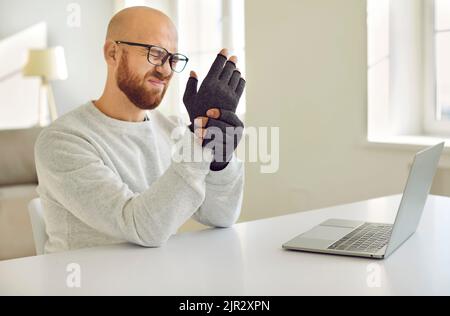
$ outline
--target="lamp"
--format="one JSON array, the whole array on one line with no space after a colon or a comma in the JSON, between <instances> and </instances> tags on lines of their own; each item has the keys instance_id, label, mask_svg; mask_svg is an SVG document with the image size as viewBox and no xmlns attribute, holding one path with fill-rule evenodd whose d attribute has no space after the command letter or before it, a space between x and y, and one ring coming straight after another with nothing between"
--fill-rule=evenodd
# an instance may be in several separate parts
<instances>
[{"instance_id":1,"label":"lamp","mask_svg":"<svg viewBox=\"0 0 450 316\"><path fill-rule=\"evenodd\" d=\"M42 112L43 106L42 97L46 96L51 119L52 121L56 120L58 116L53 93L50 82L58 80L65 80L68 78L68 74L64 50L63 46L45 49L33 50L29 51L28 61L23 70L23 76L41 77L41 82L39 104L39 124L42 125Z\"/></svg>"}]
</instances>

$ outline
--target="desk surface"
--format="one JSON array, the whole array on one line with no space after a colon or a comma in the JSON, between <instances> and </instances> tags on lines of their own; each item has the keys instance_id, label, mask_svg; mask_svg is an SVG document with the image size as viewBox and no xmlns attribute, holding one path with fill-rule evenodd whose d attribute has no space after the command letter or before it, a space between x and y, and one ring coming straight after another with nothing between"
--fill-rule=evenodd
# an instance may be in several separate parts
<instances>
[{"instance_id":1,"label":"desk surface","mask_svg":"<svg viewBox=\"0 0 450 316\"><path fill-rule=\"evenodd\" d=\"M131 245L118 245L22 259L0 262L0 295L174 295L178 296L229 295L235 296L246 295L412 295L450 295L450 198L430 196L419 229L415 235L389 258L383 261L286 251L280 247L283 243L329 218L340 218L393 223L401 196L391 196L382 198L329 208L241 224L227 230L210 230L174 236L165 247L157 249L146 249ZM70 263L77 263L81 269L81 288L69 288L66 283L69 273L65 270Z\"/></svg>"}]
</instances>

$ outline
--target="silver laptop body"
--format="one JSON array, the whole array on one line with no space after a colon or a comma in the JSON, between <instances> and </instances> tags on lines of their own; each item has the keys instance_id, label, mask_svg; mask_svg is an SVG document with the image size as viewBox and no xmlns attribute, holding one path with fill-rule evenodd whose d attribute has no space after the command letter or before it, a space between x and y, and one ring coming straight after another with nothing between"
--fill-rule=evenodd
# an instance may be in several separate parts
<instances>
[{"instance_id":1,"label":"silver laptop body","mask_svg":"<svg viewBox=\"0 0 450 316\"><path fill-rule=\"evenodd\" d=\"M399 208L394 225L378 223L370 223L338 219L330 219L309 231L297 237L283 245L283 249L319 253L383 259L388 257L414 234L419 224L426 201L431 188L432 184L445 143L442 143L416 154L408 179Z\"/></svg>"}]
</instances>

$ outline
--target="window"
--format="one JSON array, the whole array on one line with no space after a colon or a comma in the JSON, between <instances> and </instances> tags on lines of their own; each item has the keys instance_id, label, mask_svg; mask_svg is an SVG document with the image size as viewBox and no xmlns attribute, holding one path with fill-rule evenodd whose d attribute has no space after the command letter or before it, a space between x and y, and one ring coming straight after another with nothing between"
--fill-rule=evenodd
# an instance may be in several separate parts
<instances>
[{"instance_id":1,"label":"window","mask_svg":"<svg viewBox=\"0 0 450 316\"><path fill-rule=\"evenodd\" d=\"M369 132L373 133L376 131L380 133L389 129L388 117L390 100L390 50L389 41L390 37L389 26L390 26L389 19L389 0L378 0L374 1L368 0L368 114L369 118L368 125Z\"/></svg>"},{"instance_id":2,"label":"window","mask_svg":"<svg viewBox=\"0 0 450 316\"><path fill-rule=\"evenodd\" d=\"M367 0L368 22L368 140L402 136L423 136L450 137L450 0Z\"/></svg>"},{"instance_id":3,"label":"window","mask_svg":"<svg viewBox=\"0 0 450 316\"><path fill-rule=\"evenodd\" d=\"M435 6L434 10L435 14L434 31L434 38L436 50L436 106L437 120L441 120L450 121L450 0L435 0Z\"/></svg>"},{"instance_id":4,"label":"window","mask_svg":"<svg viewBox=\"0 0 450 316\"><path fill-rule=\"evenodd\" d=\"M181 74L175 75L164 101L160 108L166 115L178 115L188 119L188 115L182 102L185 86L191 70L196 71L201 81L207 73L213 61L220 50L225 47L230 49L230 53L238 56L239 60L238 66L245 78L245 43L244 0L129 0L125 0L119 8L137 5L146 5L161 10L171 17L177 26L179 33L179 51L188 56L190 61L185 71ZM238 108L238 114L245 115L245 93Z\"/></svg>"}]
</instances>

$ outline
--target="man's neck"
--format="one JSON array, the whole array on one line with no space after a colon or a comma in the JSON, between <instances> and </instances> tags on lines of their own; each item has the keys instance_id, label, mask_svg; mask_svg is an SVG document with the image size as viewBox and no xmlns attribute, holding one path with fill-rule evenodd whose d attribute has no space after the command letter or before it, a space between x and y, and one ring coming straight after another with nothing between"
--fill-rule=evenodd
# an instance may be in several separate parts
<instances>
[{"instance_id":1,"label":"man's neck","mask_svg":"<svg viewBox=\"0 0 450 316\"><path fill-rule=\"evenodd\" d=\"M124 95L112 96L105 93L100 99L94 102L95 106L104 114L114 119L122 121L131 122L141 122L145 121L146 115L146 111L142 110L137 107Z\"/></svg>"}]
</instances>

